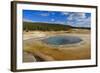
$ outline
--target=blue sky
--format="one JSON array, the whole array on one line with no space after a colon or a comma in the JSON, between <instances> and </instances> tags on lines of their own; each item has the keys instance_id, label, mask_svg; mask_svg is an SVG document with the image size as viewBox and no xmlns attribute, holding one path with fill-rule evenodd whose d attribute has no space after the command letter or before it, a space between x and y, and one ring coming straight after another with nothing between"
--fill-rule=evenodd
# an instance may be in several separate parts
<instances>
[{"instance_id":1,"label":"blue sky","mask_svg":"<svg viewBox=\"0 0 100 73\"><path fill-rule=\"evenodd\" d=\"M90 27L91 23L91 13L77 12L68 12L54 11L45 11L31 10L23 10L23 21L30 22L37 22L52 23L56 23L64 25L62 24L67 25L69 25L77 27Z\"/></svg>"}]
</instances>

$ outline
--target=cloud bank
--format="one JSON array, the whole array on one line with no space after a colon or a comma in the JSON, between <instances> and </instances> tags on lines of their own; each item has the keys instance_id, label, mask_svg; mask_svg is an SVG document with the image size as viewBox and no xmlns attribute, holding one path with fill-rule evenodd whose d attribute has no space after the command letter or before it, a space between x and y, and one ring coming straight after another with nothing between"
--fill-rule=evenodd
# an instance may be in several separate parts
<instances>
[{"instance_id":1,"label":"cloud bank","mask_svg":"<svg viewBox=\"0 0 100 73\"><path fill-rule=\"evenodd\" d=\"M66 24L78 27L90 27L91 23L91 15L87 15L86 13L78 12L65 12L61 14L66 15Z\"/></svg>"}]
</instances>

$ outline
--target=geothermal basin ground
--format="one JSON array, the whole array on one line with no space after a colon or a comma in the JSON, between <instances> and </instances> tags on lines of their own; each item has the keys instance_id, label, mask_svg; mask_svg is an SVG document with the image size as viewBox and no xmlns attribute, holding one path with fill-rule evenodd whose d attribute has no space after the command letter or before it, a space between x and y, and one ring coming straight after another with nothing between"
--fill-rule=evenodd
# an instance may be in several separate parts
<instances>
[{"instance_id":1,"label":"geothermal basin ground","mask_svg":"<svg viewBox=\"0 0 100 73\"><path fill-rule=\"evenodd\" d=\"M23 62L35 62L50 61L56 61L71 60L79 60L90 59L91 57L91 42L90 38L91 38L90 34L90 30L86 29L75 29L75 30L70 32L64 31L33 31L25 32L24 30L23 35ZM52 37L55 37L55 39L53 38L52 40ZM77 41L75 42L73 44L73 41ZM59 37L63 37L64 38L59 38ZM49 42L48 40L49 38Z\"/></svg>"}]
</instances>

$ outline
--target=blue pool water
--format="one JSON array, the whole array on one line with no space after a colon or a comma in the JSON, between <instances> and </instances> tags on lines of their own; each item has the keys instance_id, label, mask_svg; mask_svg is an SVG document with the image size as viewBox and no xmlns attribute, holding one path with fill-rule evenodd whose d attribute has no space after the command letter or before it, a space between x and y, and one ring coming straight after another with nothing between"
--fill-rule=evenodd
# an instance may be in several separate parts
<instances>
[{"instance_id":1,"label":"blue pool water","mask_svg":"<svg viewBox=\"0 0 100 73\"><path fill-rule=\"evenodd\" d=\"M78 37L72 36L51 36L53 37L49 37L45 39L43 39L43 43L44 42L48 44L55 45L59 45L72 44L78 43L83 40Z\"/></svg>"}]
</instances>

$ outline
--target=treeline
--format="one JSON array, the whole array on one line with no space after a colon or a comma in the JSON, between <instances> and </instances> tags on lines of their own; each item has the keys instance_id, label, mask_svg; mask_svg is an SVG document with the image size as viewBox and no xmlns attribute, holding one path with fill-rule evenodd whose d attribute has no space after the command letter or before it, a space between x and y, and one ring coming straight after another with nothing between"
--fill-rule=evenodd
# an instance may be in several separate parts
<instances>
[{"instance_id":1,"label":"treeline","mask_svg":"<svg viewBox=\"0 0 100 73\"><path fill-rule=\"evenodd\" d=\"M73 27L71 28L78 29L86 29L90 30L92 28L88 27Z\"/></svg>"},{"instance_id":2,"label":"treeline","mask_svg":"<svg viewBox=\"0 0 100 73\"><path fill-rule=\"evenodd\" d=\"M66 30L70 30L72 27L68 25L55 24L47 23L37 23L27 22L23 22L23 30L28 31L36 30L45 31L55 31Z\"/></svg>"}]
</instances>

